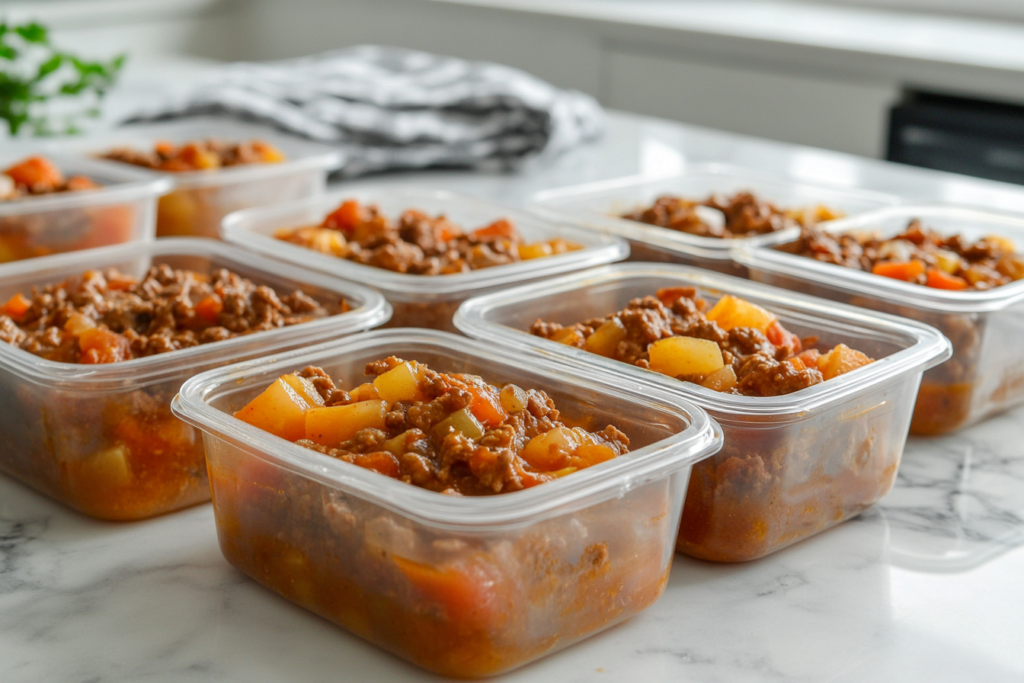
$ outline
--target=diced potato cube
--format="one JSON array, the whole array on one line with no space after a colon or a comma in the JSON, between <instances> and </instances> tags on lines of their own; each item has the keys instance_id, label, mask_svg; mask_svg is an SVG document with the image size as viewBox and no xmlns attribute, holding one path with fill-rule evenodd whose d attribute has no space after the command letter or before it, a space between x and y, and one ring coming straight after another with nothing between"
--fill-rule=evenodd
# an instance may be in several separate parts
<instances>
[{"instance_id":1,"label":"diced potato cube","mask_svg":"<svg viewBox=\"0 0 1024 683\"><path fill-rule=\"evenodd\" d=\"M571 346L581 347L585 340L582 334L578 330L573 327L567 327L553 333L551 340Z\"/></svg>"},{"instance_id":2,"label":"diced potato cube","mask_svg":"<svg viewBox=\"0 0 1024 683\"><path fill-rule=\"evenodd\" d=\"M516 385L509 384L502 388L500 395L502 406L508 413L513 414L525 410L528 404L528 397L525 391Z\"/></svg>"},{"instance_id":3,"label":"diced potato cube","mask_svg":"<svg viewBox=\"0 0 1024 683\"><path fill-rule=\"evenodd\" d=\"M485 433L483 426L473 415L469 410L464 408L451 414L434 428L435 434L438 439L442 439L453 430L459 432L468 438L475 441L483 437Z\"/></svg>"},{"instance_id":4,"label":"diced potato cube","mask_svg":"<svg viewBox=\"0 0 1024 683\"><path fill-rule=\"evenodd\" d=\"M707 376L701 384L706 388L720 392L724 392L733 388L737 383L737 377L733 368L731 365L726 365Z\"/></svg>"},{"instance_id":5,"label":"diced potato cube","mask_svg":"<svg viewBox=\"0 0 1024 683\"><path fill-rule=\"evenodd\" d=\"M538 242L536 243L521 245L518 248L519 257L523 260L528 260L550 256L554 253L551 245L545 242Z\"/></svg>"},{"instance_id":6,"label":"diced potato cube","mask_svg":"<svg viewBox=\"0 0 1024 683\"><path fill-rule=\"evenodd\" d=\"M290 441L295 441L305 437L305 416L311 405L281 377L262 393L253 399L250 403L234 414L235 417L253 426Z\"/></svg>"},{"instance_id":7,"label":"diced potato cube","mask_svg":"<svg viewBox=\"0 0 1024 683\"><path fill-rule=\"evenodd\" d=\"M352 438L360 431L371 428L383 429L388 408L387 402L382 400L368 400L341 406L319 407L308 410L305 416L304 438L324 446L334 447Z\"/></svg>"},{"instance_id":8,"label":"diced potato cube","mask_svg":"<svg viewBox=\"0 0 1024 683\"><path fill-rule=\"evenodd\" d=\"M365 383L358 386L349 393L353 401L357 402L371 400L379 400L380 397L374 385L369 383Z\"/></svg>"},{"instance_id":9,"label":"diced potato cube","mask_svg":"<svg viewBox=\"0 0 1024 683\"><path fill-rule=\"evenodd\" d=\"M708 375L715 372L725 366L719 345L712 341L686 337L670 337L651 344L648 348L651 370L674 377L682 375Z\"/></svg>"},{"instance_id":10,"label":"diced potato cube","mask_svg":"<svg viewBox=\"0 0 1024 683\"><path fill-rule=\"evenodd\" d=\"M952 251L939 249L935 251L936 262L936 266L941 270L949 274L955 274L959 271L961 260L958 254Z\"/></svg>"},{"instance_id":11,"label":"diced potato cube","mask_svg":"<svg viewBox=\"0 0 1024 683\"><path fill-rule=\"evenodd\" d=\"M583 348L588 351L606 357L613 357L620 342L626 338L627 332L621 321L618 317L614 317L602 325L591 335L587 338Z\"/></svg>"},{"instance_id":12,"label":"diced potato cube","mask_svg":"<svg viewBox=\"0 0 1024 683\"><path fill-rule=\"evenodd\" d=\"M408 438L414 430L407 430L381 444L381 449L396 455L400 455L406 452L408 448Z\"/></svg>"},{"instance_id":13,"label":"diced potato cube","mask_svg":"<svg viewBox=\"0 0 1024 683\"><path fill-rule=\"evenodd\" d=\"M994 235L989 235L984 238L984 241L994 245L998 250L1000 254L1012 254L1016 252L1016 248L1013 240L1004 236Z\"/></svg>"},{"instance_id":14,"label":"diced potato cube","mask_svg":"<svg viewBox=\"0 0 1024 683\"><path fill-rule=\"evenodd\" d=\"M737 327L751 327L764 332L776 318L774 314L755 304L731 295L724 295L708 313L706 317L715 322L723 329L727 331Z\"/></svg>"},{"instance_id":15,"label":"diced potato cube","mask_svg":"<svg viewBox=\"0 0 1024 683\"><path fill-rule=\"evenodd\" d=\"M572 455L580 445L579 435L571 429L566 427L557 427L535 437L528 442L522 451L521 456L529 465L540 471L553 471L562 466L565 456Z\"/></svg>"},{"instance_id":16,"label":"diced potato cube","mask_svg":"<svg viewBox=\"0 0 1024 683\"><path fill-rule=\"evenodd\" d=\"M593 466L617 457L615 451L609 446L605 444L593 443L584 443L577 448L575 455L586 462L588 466Z\"/></svg>"},{"instance_id":17,"label":"diced potato cube","mask_svg":"<svg viewBox=\"0 0 1024 683\"><path fill-rule=\"evenodd\" d=\"M63 327L64 330L73 336L78 337L86 330L94 328L97 326L95 321L88 317L80 313L74 313L68 317Z\"/></svg>"},{"instance_id":18,"label":"diced potato cube","mask_svg":"<svg viewBox=\"0 0 1024 683\"><path fill-rule=\"evenodd\" d=\"M125 445L119 445L93 453L82 461L81 473L89 480L99 485L114 487L120 487L127 486L131 481L131 472L128 460L129 450Z\"/></svg>"},{"instance_id":19,"label":"diced potato cube","mask_svg":"<svg viewBox=\"0 0 1024 683\"><path fill-rule=\"evenodd\" d=\"M283 375L281 379L285 382L309 403L311 407L323 406L324 402L323 398L314 386L311 380L299 376L295 374Z\"/></svg>"},{"instance_id":20,"label":"diced potato cube","mask_svg":"<svg viewBox=\"0 0 1024 683\"><path fill-rule=\"evenodd\" d=\"M839 344L826 354L820 356L817 362L818 368L825 380L834 378L856 369L871 364L873 360L861 352L850 348L843 344Z\"/></svg>"},{"instance_id":21,"label":"diced potato cube","mask_svg":"<svg viewBox=\"0 0 1024 683\"><path fill-rule=\"evenodd\" d=\"M410 402L423 400L424 396L420 386L423 376L422 367L415 363L407 361L378 376L373 382L373 386L376 390L378 396L390 404L400 401Z\"/></svg>"}]
</instances>

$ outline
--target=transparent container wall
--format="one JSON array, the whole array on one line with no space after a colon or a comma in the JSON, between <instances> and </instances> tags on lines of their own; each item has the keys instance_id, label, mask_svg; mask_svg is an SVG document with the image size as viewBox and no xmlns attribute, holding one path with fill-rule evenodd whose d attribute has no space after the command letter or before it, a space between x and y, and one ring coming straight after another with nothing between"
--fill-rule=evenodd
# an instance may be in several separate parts
<instances>
[{"instance_id":1,"label":"transparent container wall","mask_svg":"<svg viewBox=\"0 0 1024 683\"><path fill-rule=\"evenodd\" d=\"M784 261L768 262L756 256L747 260L751 278L764 283L926 323L940 330L954 346L952 359L924 373L911 425L911 432L920 435L939 435L974 424L988 416L1024 402L1024 303L1014 303L998 310L945 312L925 304L917 305L892 299L885 282L864 284L834 283L802 268L804 257L784 255ZM905 230L911 218L921 216L925 225L945 234L959 233L974 241L988 235L1005 235L1007 231L1000 217L970 222L947 209L932 207L901 207L855 219L833 222L828 228L836 230L877 230L882 236L893 236ZM1024 243L1016 233L1017 240L1019 249Z\"/></svg>"},{"instance_id":2,"label":"transparent container wall","mask_svg":"<svg viewBox=\"0 0 1024 683\"><path fill-rule=\"evenodd\" d=\"M688 399L706 409L723 428L725 445L717 455L694 465L678 541L678 550L701 559L726 562L755 560L836 525L873 505L893 484L905 442L913 401L922 374L904 373L878 384L863 386L845 397L811 409L795 409L775 414L720 407L703 397L722 396L688 383L672 382ZM567 324L621 310L633 299L653 294L660 287L694 285L692 279L633 273L619 277L582 278L579 288L526 297L486 309L483 319L461 327L466 334L497 344L523 346L576 363L590 363L594 355L524 333L536 319ZM745 294L742 296L775 312L786 328L801 337L818 336L818 348L827 349L842 342L879 360L911 345L911 341L844 321L840 313L831 319ZM628 382L667 381L662 375L605 359L604 363L624 368ZM696 285L700 295L712 305L724 292Z\"/></svg>"},{"instance_id":3,"label":"transparent container wall","mask_svg":"<svg viewBox=\"0 0 1024 683\"><path fill-rule=\"evenodd\" d=\"M182 365L174 352L166 354L166 371L154 382L136 382L129 378L111 382L98 377L94 385L62 384L58 374L46 381L27 379L4 363L0 363L0 437L6 445L0 457L0 469L68 506L93 517L112 520L135 520L168 512L210 499L201 433L172 415L169 404L183 382L200 371L222 365L226 359L216 343L203 347L209 352ZM226 267L258 283L283 291L301 289L335 312L339 310L339 294L256 270L239 260L205 256L169 255L129 259L96 267L118 266L123 272L141 276L150 265L162 264L204 272ZM1 281L0 298L4 300L18 291L27 292L31 285L59 281L82 272L81 266L59 272L51 271ZM241 352L236 347L231 360L238 360L302 345L301 335L284 342L262 343L258 332Z\"/></svg>"},{"instance_id":4,"label":"transparent container wall","mask_svg":"<svg viewBox=\"0 0 1024 683\"><path fill-rule=\"evenodd\" d=\"M385 186L380 188L360 188L288 207L274 207L264 212L248 212L226 222L226 239L280 259L368 285L382 292L393 308L393 317L384 327L419 327L455 332L452 317L462 302L473 296L495 291L509 285L533 282L556 274L617 261L625 256L625 246L615 238L591 233L574 225L539 217L533 214L450 193ZM300 246L273 239L278 230L320 224L329 213L348 198L377 205L384 215L393 218L412 208L433 215L444 215L468 232L503 218L512 220L527 243L560 238L582 244L583 250L456 275L422 276L401 274L318 253Z\"/></svg>"},{"instance_id":5,"label":"transparent container wall","mask_svg":"<svg viewBox=\"0 0 1024 683\"><path fill-rule=\"evenodd\" d=\"M265 448L226 441L212 428L205 434L220 545L227 560L262 584L361 637L420 666L446 676L473 678L497 674L558 650L641 612L658 598L665 588L690 466L674 470L616 497L608 495L574 501L543 521L485 526L462 532L415 519L367 500L357 487L311 477L263 458L262 453L281 448L272 442ZM688 428L688 420L530 371L527 363L520 369L427 345L391 345L367 349L319 364L343 386L360 384L365 363L390 354L427 363L434 371L478 373L491 383L511 382L548 391L568 421L592 428L612 423L629 435L633 451ZM236 411L281 373L277 369L216 389L210 396L211 406L228 413ZM494 498L475 498L482 511Z\"/></svg>"},{"instance_id":6,"label":"transparent container wall","mask_svg":"<svg viewBox=\"0 0 1024 683\"><path fill-rule=\"evenodd\" d=\"M755 171L719 165L708 165L671 177L656 179L637 178L561 189L539 194L535 199L540 206L571 216L579 222L627 238L630 244L630 261L673 263L694 266L745 278L747 269L732 260L729 252L732 240L696 236L620 218L623 214L648 207L661 196L674 195L701 202L713 194L732 194L749 191L785 210L797 212L814 210L817 206L826 206L845 215L854 215L898 203L897 197L852 189L806 185L795 181L766 176Z\"/></svg>"}]
</instances>

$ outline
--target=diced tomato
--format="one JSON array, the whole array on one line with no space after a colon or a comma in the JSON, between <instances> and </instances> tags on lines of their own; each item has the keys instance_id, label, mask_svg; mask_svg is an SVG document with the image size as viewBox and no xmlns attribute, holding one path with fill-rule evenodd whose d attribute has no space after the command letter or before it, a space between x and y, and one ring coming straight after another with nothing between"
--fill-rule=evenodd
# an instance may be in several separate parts
<instances>
[{"instance_id":1,"label":"diced tomato","mask_svg":"<svg viewBox=\"0 0 1024 683\"><path fill-rule=\"evenodd\" d=\"M19 292L12 296L3 306L2 313L17 321L21 321L31 307L32 301Z\"/></svg>"},{"instance_id":2,"label":"diced tomato","mask_svg":"<svg viewBox=\"0 0 1024 683\"><path fill-rule=\"evenodd\" d=\"M322 223L322 227L341 231L347 233L352 233L362 220L362 207L358 201L351 199L345 201L333 212L326 217Z\"/></svg>"},{"instance_id":3,"label":"diced tomato","mask_svg":"<svg viewBox=\"0 0 1024 683\"><path fill-rule=\"evenodd\" d=\"M24 160L6 169L4 173L13 179L15 183L30 187L53 189L63 182L63 176L58 168L49 160L41 156L35 156Z\"/></svg>"},{"instance_id":4,"label":"diced tomato","mask_svg":"<svg viewBox=\"0 0 1024 683\"><path fill-rule=\"evenodd\" d=\"M774 320L765 331L766 336L771 343L777 347L781 347L790 348L792 354L797 354L801 352L802 346L800 338L795 334L787 330L780 324L778 320Z\"/></svg>"},{"instance_id":5,"label":"diced tomato","mask_svg":"<svg viewBox=\"0 0 1024 683\"><path fill-rule=\"evenodd\" d=\"M219 315L223 310L223 304L219 296L214 295L210 295L197 302L194 308L196 316L200 318L205 322L211 325L216 323Z\"/></svg>"},{"instance_id":6,"label":"diced tomato","mask_svg":"<svg viewBox=\"0 0 1024 683\"><path fill-rule=\"evenodd\" d=\"M382 452L375 452L366 454L357 455L353 461L357 465L364 468L369 469L392 478L398 478L400 474L400 466L398 461L392 453Z\"/></svg>"},{"instance_id":7,"label":"diced tomato","mask_svg":"<svg viewBox=\"0 0 1024 683\"><path fill-rule=\"evenodd\" d=\"M932 268L927 271L926 286L933 288L947 290L959 290L968 289L969 283L965 279L945 272L939 269Z\"/></svg>"},{"instance_id":8,"label":"diced tomato","mask_svg":"<svg viewBox=\"0 0 1024 683\"><path fill-rule=\"evenodd\" d=\"M517 233L515 226L507 219L502 218L485 227L473 231L472 236L479 238L495 237L500 238L513 239Z\"/></svg>"},{"instance_id":9,"label":"diced tomato","mask_svg":"<svg viewBox=\"0 0 1024 683\"><path fill-rule=\"evenodd\" d=\"M925 273L925 264L919 260L913 260L905 262L886 262L876 264L872 269L873 274L894 279L910 282L916 280Z\"/></svg>"},{"instance_id":10,"label":"diced tomato","mask_svg":"<svg viewBox=\"0 0 1024 683\"><path fill-rule=\"evenodd\" d=\"M97 327L85 330L78 337L79 348L81 349L81 364L100 364L118 362L131 358L130 344L126 338L107 329Z\"/></svg>"},{"instance_id":11,"label":"diced tomato","mask_svg":"<svg viewBox=\"0 0 1024 683\"><path fill-rule=\"evenodd\" d=\"M507 413L501 405L500 394L487 387L472 385L468 385L468 390L473 396L473 402L470 407L470 412L487 427L494 428L501 424L507 417Z\"/></svg>"}]
</instances>

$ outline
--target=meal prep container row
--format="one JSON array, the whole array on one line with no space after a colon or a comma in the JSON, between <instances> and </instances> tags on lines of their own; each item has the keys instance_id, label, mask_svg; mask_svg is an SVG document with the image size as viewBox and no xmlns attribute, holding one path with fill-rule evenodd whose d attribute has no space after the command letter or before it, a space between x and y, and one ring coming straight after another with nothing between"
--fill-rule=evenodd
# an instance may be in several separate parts
<instances>
[{"instance_id":1,"label":"meal prep container row","mask_svg":"<svg viewBox=\"0 0 1024 683\"><path fill-rule=\"evenodd\" d=\"M526 349L598 373L640 391L653 386L684 398L707 410L725 431L724 447L716 456L697 464L690 482L677 549L696 557L718 561L738 561L756 559L838 524L870 507L891 488L898 468L922 372L949 357L949 342L932 327L688 267L643 263L605 267L472 299L460 308L454 322L466 334L502 348ZM622 310L633 298L654 294L661 287L693 286L711 305L724 294L735 295L773 311L785 327L801 337L817 335L822 349L843 343L878 360L871 365L786 396L763 398L724 394L528 334L535 319L568 324Z\"/></svg>"},{"instance_id":2,"label":"meal prep container row","mask_svg":"<svg viewBox=\"0 0 1024 683\"><path fill-rule=\"evenodd\" d=\"M987 290L946 291L904 282L775 250L773 246L790 241L781 235L760 245L738 245L734 257L747 268L754 280L920 321L938 328L952 341L953 355L949 361L926 372L922 382L911 427L915 434L935 435L961 428L1024 401L1024 280ZM961 234L973 241L992 234L1012 239L1019 248L1024 248L1024 219L948 206L901 206L829 223L824 227L835 233L870 230L884 237L902 233L914 217L943 235Z\"/></svg>"},{"instance_id":3,"label":"meal prep container row","mask_svg":"<svg viewBox=\"0 0 1024 683\"><path fill-rule=\"evenodd\" d=\"M171 173L140 169L151 177L169 178L174 190L159 200L157 216L157 237L200 237L219 238L221 220L229 213L242 209L297 200L319 195L325 191L327 174L343 165L344 155L335 148L280 133L271 128L220 119L193 118L178 122L126 126L101 135L52 143L53 148L66 152L70 150L82 155L98 155L117 147L127 146L149 151L159 140L177 143L214 138L227 142L239 142L257 139L269 142L284 153L288 159L282 163L244 165L207 171ZM111 162L126 168L136 168L127 164Z\"/></svg>"},{"instance_id":4,"label":"meal prep container row","mask_svg":"<svg viewBox=\"0 0 1024 683\"><path fill-rule=\"evenodd\" d=\"M0 469L76 510L98 518L122 520L144 518L207 500L210 495L202 443L194 429L171 415L170 402L184 380L204 370L235 361L266 355L371 328L386 321L390 310L379 294L366 288L266 259L232 246L210 240L171 239L113 247L45 258L7 266L0 277L0 301L38 285L60 282L90 269L115 268L140 278L151 265L166 264L205 273L225 267L259 284L290 292L298 288L332 310L344 297L353 310L315 321L152 356L106 365L83 365L50 361L0 342L0 439L5 444L0 457Z\"/></svg>"},{"instance_id":5,"label":"meal prep container row","mask_svg":"<svg viewBox=\"0 0 1024 683\"><path fill-rule=\"evenodd\" d=\"M123 165L64 155L47 154L66 177L84 175L103 186L96 189L48 194L0 202L0 264L32 258L112 245L153 240L157 198L170 190L171 182ZM0 154L0 170L38 153L38 148L25 146L22 152L7 150Z\"/></svg>"},{"instance_id":6,"label":"meal prep container row","mask_svg":"<svg viewBox=\"0 0 1024 683\"><path fill-rule=\"evenodd\" d=\"M459 305L471 296L572 271L622 260L628 255L628 245L619 238L574 226L566 221L543 218L531 213L454 193L405 187L381 186L357 188L306 201L239 212L226 218L223 227L224 239L289 262L369 285L381 291L395 311L389 326L454 330L451 319ZM386 216L395 219L407 209L418 209L433 215L443 214L468 232L503 218L511 219L527 242L562 238L584 245L581 250L458 274L429 276L403 274L323 254L273 238L277 230L318 224L345 199L355 199L362 203L377 205Z\"/></svg>"},{"instance_id":7,"label":"meal prep container row","mask_svg":"<svg viewBox=\"0 0 1024 683\"><path fill-rule=\"evenodd\" d=\"M218 533L223 552L231 563L273 590L399 656L446 676L475 677L499 673L560 649L624 620L655 602L666 585L683 498L692 466L721 447L721 432L701 409L652 387L638 388L585 366L570 367L438 331L397 329L369 333L279 356L207 372L186 382L173 404L175 414L204 431ZM595 426L614 424L631 438L631 453L534 488L495 496L469 497L439 495L303 448L235 419L232 415L282 374L317 364L347 387L362 383L365 364L391 354L426 363L435 371L478 374L491 383L511 383L548 392L566 418Z\"/></svg>"},{"instance_id":8,"label":"meal prep container row","mask_svg":"<svg viewBox=\"0 0 1024 683\"><path fill-rule=\"evenodd\" d=\"M899 203L898 197L862 190L812 185L723 164L702 164L678 175L658 178L639 176L545 191L534 195L530 203L541 212L586 226L592 229L619 236L630 241L630 261L679 263L739 276L745 276L745 270L733 261L730 252L733 242L759 243L768 236L728 239L698 236L622 218L622 214L650 206L659 197L671 194L698 202L713 194L731 195L737 192L749 191L783 209L810 209L821 204L850 216Z\"/></svg>"}]
</instances>

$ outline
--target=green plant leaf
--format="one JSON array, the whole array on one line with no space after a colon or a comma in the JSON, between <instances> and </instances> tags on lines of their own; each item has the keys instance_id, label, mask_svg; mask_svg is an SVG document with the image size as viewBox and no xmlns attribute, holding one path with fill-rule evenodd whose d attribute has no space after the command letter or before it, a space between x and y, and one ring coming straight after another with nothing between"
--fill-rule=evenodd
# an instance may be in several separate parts
<instances>
[{"instance_id":1,"label":"green plant leaf","mask_svg":"<svg viewBox=\"0 0 1024 683\"><path fill-rule=\"evenodd\" d=\"M41 64L37 72L36 80L42 80L52 73L59 69L64 60L63 55L57 54Z\"/></svg>"},{"instance_id":2,"label":"green plant leaf","mask_svg":"<svg viewBox=\"0 0 1024 683\"><path fill-rule=\"evenodd\" d=\"M48 30L43 26L35 22L30 23L15 27L15 31L21 38L27 42L35 44L46 44L48 41Z\"/></svg>"}]
</instances>

